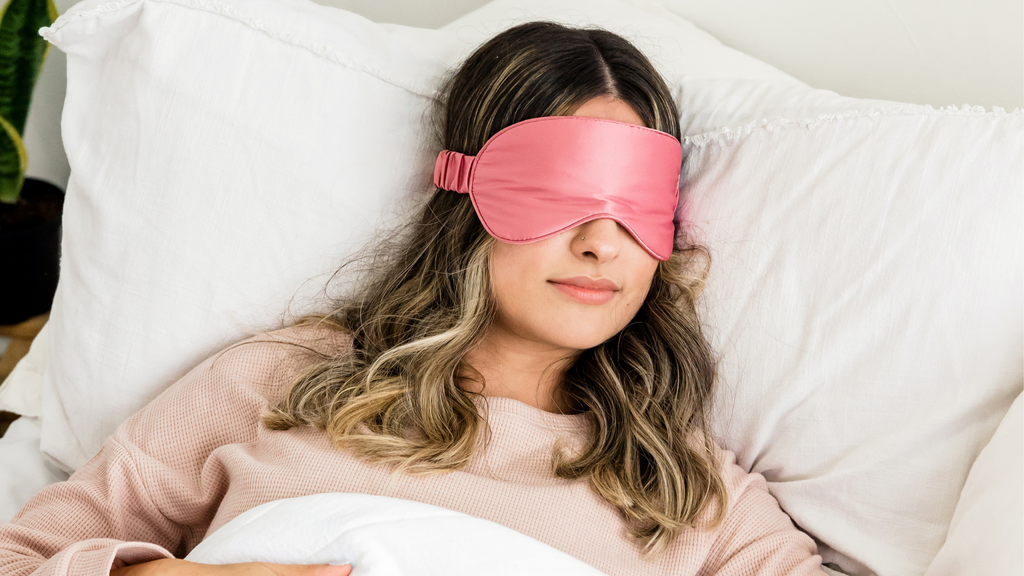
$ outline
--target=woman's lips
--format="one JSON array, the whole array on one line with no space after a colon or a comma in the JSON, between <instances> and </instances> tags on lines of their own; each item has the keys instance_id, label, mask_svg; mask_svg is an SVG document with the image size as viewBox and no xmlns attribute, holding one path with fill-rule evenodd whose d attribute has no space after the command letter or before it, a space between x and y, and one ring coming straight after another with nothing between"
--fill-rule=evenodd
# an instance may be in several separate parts
<instances>
[{"instance_id":1,"label":"woman's lips","mask_svg":"<svg viewBox=\"0 0 1024 576\"><path fill-rule=\"evenodd\" d=\"M605 280L594 281L587 278L571 278L550 281L560 291L576 301L587 304L601 304L606 303L613 299L617 289L612 282Z\"/></svg>"}]
</instances>

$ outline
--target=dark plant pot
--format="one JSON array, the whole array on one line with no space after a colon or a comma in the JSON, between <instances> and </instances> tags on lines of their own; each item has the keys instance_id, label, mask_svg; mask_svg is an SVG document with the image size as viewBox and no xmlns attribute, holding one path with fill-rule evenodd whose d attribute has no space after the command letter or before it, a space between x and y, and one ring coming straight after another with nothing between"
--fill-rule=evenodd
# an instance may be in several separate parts
<instances>
[{"instance_id":1,"label":"dark plant pot","mask_svg":"<svg viewBox=\"0 0 1024 576\"><path fill-rule=\"evenodd\" d=\"M56 290L59 273L61 219L64 195L62 191L51 183L26 177L18 205L0 204L0 325L10 325L19 323L49 310Z\"/></svg>"}]
</instances>

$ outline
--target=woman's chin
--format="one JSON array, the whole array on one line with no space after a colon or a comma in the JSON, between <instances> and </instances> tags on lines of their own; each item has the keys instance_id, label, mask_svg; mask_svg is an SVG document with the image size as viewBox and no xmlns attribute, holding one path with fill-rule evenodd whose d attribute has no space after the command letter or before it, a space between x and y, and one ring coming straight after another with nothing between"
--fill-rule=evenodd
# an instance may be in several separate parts
<instances>
[{"instance_id":1,"label":"woman's chin","mask_svg":"<svg viewBox=\"0 0 1024 576\"><path fill-rule=\"evenodd\" d=\"M561 347L579 351L586 350L598 346L612 337L615 333L605 334L603 337L604 331L592 331L574 330L575 334L561 334L551 343Z\"/></svg>"}]
</instances>

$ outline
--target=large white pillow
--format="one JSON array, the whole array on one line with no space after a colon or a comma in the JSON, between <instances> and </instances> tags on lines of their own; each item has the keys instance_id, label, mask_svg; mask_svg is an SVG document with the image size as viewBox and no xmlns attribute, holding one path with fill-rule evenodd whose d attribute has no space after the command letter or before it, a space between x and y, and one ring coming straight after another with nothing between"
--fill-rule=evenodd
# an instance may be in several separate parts
<instances>
[{"instance_id":1,"label":"large white pillow","mask_svg":"<svg viewBox=\"0 0 1024 576\"><path fill-rule=\"evenodd\" d=\"M760 122L687 138L682 212L713 256L702 304L713 347L722 357L714 427L726 447L736 452L740 466L764 474L774 495L796 523L820 541L823 558L850 574L906 575L923 573L943 543L961 489L974 460L1022 388L1024 249L1021 215L1024 205L1024 112L990 113L970 107L943 109L906 105L888 109L853 111L811 121Z\"/></svg>"},{"instance_id":2,"label":"large white pillow","mask_svg":"<svg viewBox=\"0 0 1024 576\"><path fill-rule=\"evenodd\" d=\"M457 38L434 31L374 24L357 15L302 0L130 1L87 0L71 9L43 34L68 55L68 84L62 126L71 172L64 211L61 277L50 320L52 353L44 379L42 448L72 471L92 456L117 425L204 357L248 332L280 322L287 312L302 313L342 259L369 241L376 226L422 196L429 185L434 154L425 117L438 79L466 48Z\"/></svg>"}]
</instances>

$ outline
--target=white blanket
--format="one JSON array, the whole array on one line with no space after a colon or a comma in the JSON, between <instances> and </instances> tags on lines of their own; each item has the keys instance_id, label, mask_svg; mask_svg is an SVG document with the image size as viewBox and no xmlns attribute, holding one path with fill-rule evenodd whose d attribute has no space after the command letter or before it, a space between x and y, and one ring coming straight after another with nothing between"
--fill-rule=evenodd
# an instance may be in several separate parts
<instances>
[{"instance_id":1,"label":"white blanket","mask_svg":"<svg viewBox=\"0 0 1024 576\"><path fill-rule=\"evenodd\" d=\"M191 561L214 564L257 561L287 564L353 564L353 576L378 576L427 575L448 576L505 575L598 576L601 572L577 559L550 546L499 524L431 505L388 497L359 494L328 493L270 502L241 514L198 545L186 558Z\"/></svg>"}]
</instances>

